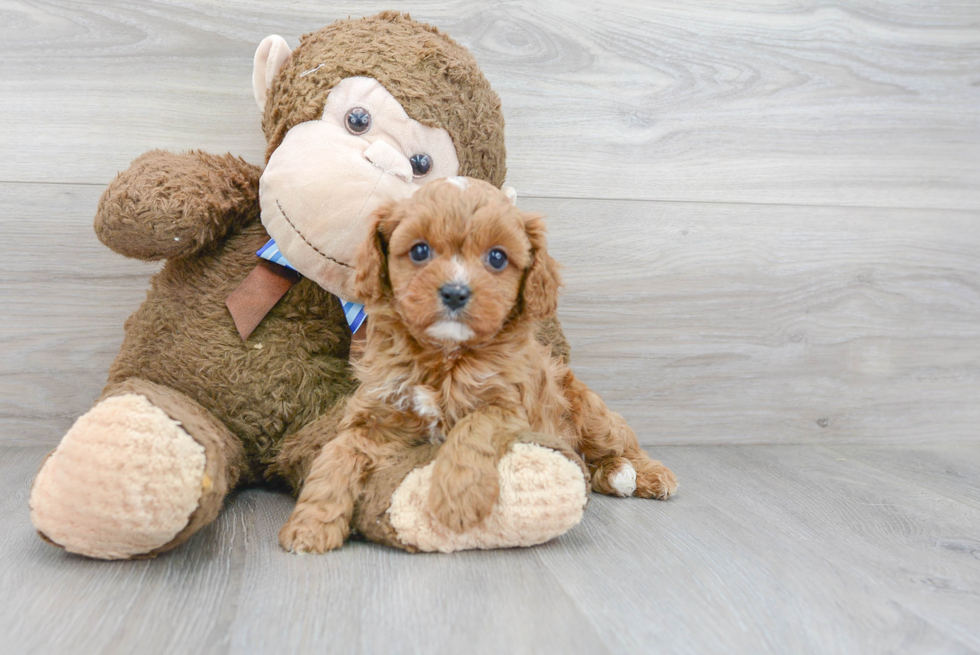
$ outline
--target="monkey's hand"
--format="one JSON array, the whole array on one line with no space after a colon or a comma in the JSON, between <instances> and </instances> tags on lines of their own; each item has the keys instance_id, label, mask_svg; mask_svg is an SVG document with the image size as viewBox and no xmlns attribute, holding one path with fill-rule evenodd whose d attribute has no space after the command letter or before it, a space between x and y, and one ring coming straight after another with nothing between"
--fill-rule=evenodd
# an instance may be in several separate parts
<instances>
[{"instance_id":1,"label":"monkey's hand","mask_svg":"<svg viewBox=\"0 0 980 655\"><path fill-rule=\"evenodd\" d=\"M258 183L261 172L259 168L231 155L218 156L196 151L178 154L155 149L140 156L111 183L101 198L95 219L95 230L99 239L112 250L129 257L146 260L155 260L185 256L201 251L225 236L233 229L253 220L258 214Z\"/></svg>"}]
</instances>

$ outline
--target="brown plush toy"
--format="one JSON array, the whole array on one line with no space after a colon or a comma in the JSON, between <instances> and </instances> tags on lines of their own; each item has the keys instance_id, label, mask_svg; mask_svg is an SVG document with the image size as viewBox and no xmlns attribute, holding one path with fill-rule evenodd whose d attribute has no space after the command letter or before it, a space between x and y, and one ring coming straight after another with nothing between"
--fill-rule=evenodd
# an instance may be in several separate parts
<instances>
[{"instance_id":1,"label":"brown plush toy","mask_svg":"<svg viewBox=\"0 0 980 655\"><path fill-rule=\"evenodd\" d=\"M32 521L44 539L69 551L105 560L151 556L178 546L216 518L229 491L253 482L284 483L298 493L314 457L333 436L354 383L348 364L351 334L339 297L354 302L352 261L358 245L367 235L371 211L385 200L408 196L427 180L459 174L501 185L505 177L503 121L498 98L467 51L434 28L392 11L369 18L339 21L304 37L294 53L280 36L267 37L256 51L253 86L268 143L265 171L232 156L152 151L140 157L108 187L99 205L94 227L101 241L120 254L146 260L167 260L140 308L127 321L124 342L98 403L75 423L36 475L30 499ZM422 441L410 454L374 461L354 511L353 529L366 538L408 550L447 550L528 545L559 536L579 521L586 500L587 476L577 455L547 435L522 434L500 462L500 495L489 520L464 534L452 533L433 520L426 506L426 476L408 475L430 466L438 446ZM542 323L538 337L565 358L568 347L556 322ZM255 256L271 237L299 274Z\"/></svg>"}]
</instances>

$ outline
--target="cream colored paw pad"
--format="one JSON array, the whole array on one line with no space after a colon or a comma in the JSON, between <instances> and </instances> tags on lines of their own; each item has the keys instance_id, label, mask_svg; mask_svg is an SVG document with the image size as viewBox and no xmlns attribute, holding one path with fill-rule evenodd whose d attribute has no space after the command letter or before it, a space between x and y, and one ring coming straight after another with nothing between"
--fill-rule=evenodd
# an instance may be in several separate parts
<instances>
[{"instance_id":1,"label":"cream colored paw pad","mask_svg":"<svg viewBox=\"0 0 980 655\"><path fill-rule=\"evenodd\" d=\"M141 395L130 394L107 398L77 420L39 472L32 488L30 502L32 522L39 531L68 551L103 559L121 559L149 552L169 543L188 523L201 498L206 460L204 449L179 424Z\"/></svg>"},{"instance_id":2,"label":"cream colored paw pad","mask_svg":"<svg viewBox=\"0 0 980 655\"><path fill-rule=\"evenodd\" d=\"M585 478L580 467L558 452L532 444L518 443L498 463L500 479L500 494L491 514L480 526L463 533L454 533L437 521L428 509L428 499L434 463L411 472L394 493L388 513L391 524L402 542L423 551L451 552L461 550L529 546L545 542L566 532L581 520L587 498Z\"/></svg>"}]
</instances>

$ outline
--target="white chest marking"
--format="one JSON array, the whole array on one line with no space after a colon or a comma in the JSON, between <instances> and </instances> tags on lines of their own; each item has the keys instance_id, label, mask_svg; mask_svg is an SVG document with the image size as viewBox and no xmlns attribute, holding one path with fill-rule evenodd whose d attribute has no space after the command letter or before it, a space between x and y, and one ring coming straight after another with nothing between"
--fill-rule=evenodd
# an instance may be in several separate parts
<instances>
[{"instance_id":1,"label":"white chest marking","mask_svg":"<svg viewBox=\"0 0 980 655\"><path fill-rule=\"evenodd\" d=\"M436 402L435 395L433 391L422 386L416 386L413 391L412 402L413 411L420 417L426 420L430 440L434 443L441 443L446 439L439 428L439 423L441 416L441 412Z\"/></svg>"}]
</instances>

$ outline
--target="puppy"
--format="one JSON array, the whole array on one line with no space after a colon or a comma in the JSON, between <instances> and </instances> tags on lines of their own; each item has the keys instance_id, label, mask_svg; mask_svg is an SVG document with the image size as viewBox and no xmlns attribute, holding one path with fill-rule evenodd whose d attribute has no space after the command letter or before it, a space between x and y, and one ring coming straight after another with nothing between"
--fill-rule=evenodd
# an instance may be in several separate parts
<instances>
[{"instance_id":1,"label":"puppy","mask_svg":"<svg viewBox=\"0 0 980 655\"><path fill-rule=\"evenodd\" d=\"M356 498L373 462L396 456L425 442L441 443L435 462L428 506L437 520L458 533L480 524L490 513L498 496L497 464L517 435L531 431L556 436L583 455L591 475L591 489L606 494L667 499L678 485L672 472L645 454L627 423L572 374L563 361L535 339L535 325L556 312L559 277L556 262L547 254L543 217L518 211L505 194L488 183L466 178L450 178L428 184L409 199L387 204L376 212L373 236L363 246L356 261L356 289L367 304L369 317L363 355L355 367L361 385L350 399L337 438L327 443L314 461L292 514L279 536L286 550L322 552L340 547L348 535Z\"/></svg>"}]
</instances>

